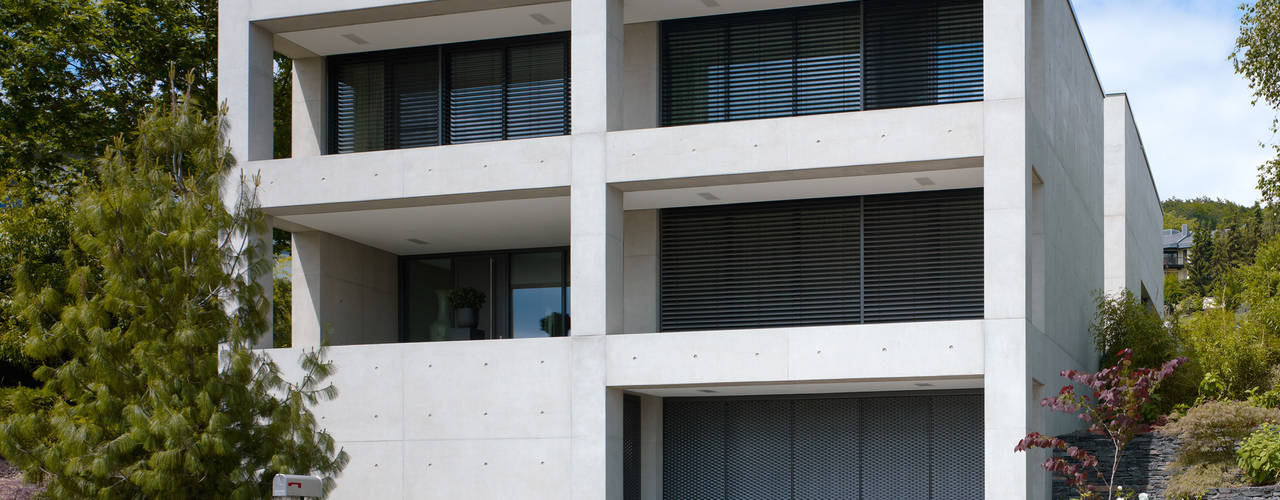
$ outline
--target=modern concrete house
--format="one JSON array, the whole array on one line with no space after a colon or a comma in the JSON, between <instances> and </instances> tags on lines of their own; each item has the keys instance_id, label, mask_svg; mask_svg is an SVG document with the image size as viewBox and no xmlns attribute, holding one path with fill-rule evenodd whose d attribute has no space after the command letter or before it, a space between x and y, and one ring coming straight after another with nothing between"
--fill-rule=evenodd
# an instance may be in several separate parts
<instances>
[{"instance_id":1,"label":"modern concrete house","mask_svg":"<svg viewBox=\"0 0 1280 500\"><path fill-rule=\"evenodd\" d=\"M274 226L293 232L293 348L269 351L288 368L300 350L329 344L341 397L316 407L322 423L352 456L333 498L513 499L1046 498L1051 479L1038 467L1045 455L1012 452L1027 431L1068 432L1079 424L1072 418L1044 411L1038 401L1061 385L1060 370L1096 368L1089 334L1093 292L1103 288L1161 297L1158 199L1125 96L1104 96L1068 0L434 0L221 0L218 90L229 106L229 140L245 174L260 176L260 199ZM292 158L272 160L272 51L293 59ZM474 324L457 321L446 297L464 286L487 295Z\"/></svg>"},{"instance_id":2,"label":"modern concrete house","mask_svg":"<svg viewBox=\"0 0 1280 500\"><path fill-rule=\"evenodd\" d=\"M1183 224L1181 230L1175 229L1162 229L1161 234L1163 249L1163 265L1165 274L1174 274L1180 279L1187 279L1189 275L1186 267L1189 262L1190 250L1194 242L1194 232L1189 229L1187 224Z\"/></svg>"}]
</instances>

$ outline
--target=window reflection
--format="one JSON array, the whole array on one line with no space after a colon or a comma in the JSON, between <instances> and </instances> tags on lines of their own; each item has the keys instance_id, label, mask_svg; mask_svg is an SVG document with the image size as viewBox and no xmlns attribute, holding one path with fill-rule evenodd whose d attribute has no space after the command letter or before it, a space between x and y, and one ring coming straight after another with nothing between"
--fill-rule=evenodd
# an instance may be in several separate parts
<instances>
[{"instance_id":1,"label":"window reflection","mask_svg":"<svg viewBox=\"0 0 1280 500\"><path fill-rule=\"evenodd\" d=\"M512 338L528 338L566 335L569 327L569 319L565 311L566 291L564 284L564 273L563 252L530 252L511 255L511 298Z\"/></svg>"}]
</instances>

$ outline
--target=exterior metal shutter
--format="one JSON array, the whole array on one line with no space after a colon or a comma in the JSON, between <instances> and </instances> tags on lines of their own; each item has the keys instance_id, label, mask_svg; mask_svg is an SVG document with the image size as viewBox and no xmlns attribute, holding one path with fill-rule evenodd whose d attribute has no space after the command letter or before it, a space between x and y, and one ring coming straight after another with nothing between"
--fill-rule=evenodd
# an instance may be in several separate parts
<instances>
[{"instance_id":1,"label":"exterior metal shutter","mask_svg":"<svg viewBox=\"0 0 1280 500\"><path fill-rule=\"evenodd\" d=\"M982 0L867 0L863 1L667 21L662 22L661 123L665 126L982 100L983 96Z\"/></svg>"},{"instance_id":2,"label":"exterior metal shutter","mask_svg":"<svg viewBox=\"0 0 1280 500\"><path fill-rule=\"evenodd\" d=\"M871 499L896 498L961 500L982 498L984 465L982 395L975 392L925 395L889 396L872 394L783 397L753 400L737 399L666 398L663 404L663 493L665 499Z\"/></svg>"},{"instance_id":3,"label":"exterior metal shutter","mask_svg":"<svg viewBox=\"0 0 1280 500\"><path fill-rule=\"evenodd\" d=\"M399 50L331 57L329 61L331 69L333 110L331 115L332 152L343 153L439 145L439 73L438 50L434 48Z\"/></svg>"},{"instance_id":4,"label":"exterior metal shutter","mask_svg":"<svg viewBox=\"0 0 1280 500\"><path fill-rule=\"evenodd\" d=\"M859 291L861 206L857 197L666 209L660 215L661 327L664 331L858 323L860 319Z\"/></svg>"},{"instance_id":5,"label":"exterior metal shutter","mask_svg":"<svg viewBox=\"0 0 1280 500\"><path fill-rule=\"evenodd\" d=\"M460 45L446 49L448 142L454 144L569 134L569 56L567 36L557 35L548 37Z\"/></svg>"},{"instance_id":6,"label":"exterior metal shutter","mask_svg":"<svg viewBox=\"0 0 1280 500\"><path fill-rule=\"evenodd\" d=\"M983 10L981 0L868 0L865 7L866 26L865 39L867 83L865 108L877 109L980 100L983 96Z\"/></svg>"},{"instance_id":7,"label":"exterior metal shutter","mask_svg":"<svg viewBox=\"0 0 1280 500\"><path fill-rule=\"evenodd\" d=\"M329 57L330 153L345 153L569 134L569 38L564 33L490 41L343 55Z\"/></svg>"},{"instance_id":8,"label":"exterior metal shutter","mask_svg":"<svg viewBox=\"0 0 1280 500\"><path fill-rule=\"evenodd\" d=\"M858 110L861 105L860 6L855 2L822 6L667 21L662 24L661 112L663 126Z\"/></svg>"},{"instance_id":9,"label":"exterior metal shutter","mask_svg":"<svg viewBox=\"0 0 1280 500\"><path fill-rule=\"evenodd\" d=\"M846 324L873 322L982 318L983 314L983 252L982 189L966 189L900 194L665 209L660 214L660 327L662 331Z\"/></svg>"},{"instance_id":10,"label":"exterior metal shutter","mask_svg":"<svg viewBox=\"0 0 1280 500\"><path fill-rule=\"evenodd\" d=\"M864 230L864 322L878 322L981 318L984 312L983 283L984 279L982 189L955 190L869 196L865 197Z\"/></svg>"},{"instance_id":11,"label":"exterior metal shutter","mask_svg":"<svg viewBox=\"0 0 1280 500\"><path fill-rule=\"evenodd\" d=\"M623 500L641 500L641 401L638 396L627 394L623 398Z\"/></svg>"}]
</instances>

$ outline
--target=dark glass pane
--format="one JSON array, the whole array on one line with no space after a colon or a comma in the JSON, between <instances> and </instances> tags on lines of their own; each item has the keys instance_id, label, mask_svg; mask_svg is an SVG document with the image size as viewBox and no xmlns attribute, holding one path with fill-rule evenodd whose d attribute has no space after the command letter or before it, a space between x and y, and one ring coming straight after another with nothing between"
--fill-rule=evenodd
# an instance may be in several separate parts
<instances>
[{"instance_id":1,"label":"dark glass pane","mask_svg":"<svg viewBox=\"0 0 1280 500\"><path fill-rule=\"evenodd\" d=\"M568 134L568 93L565 43L553 42L537 45L517 46L510 49L510 79L507 98L507 139L561 135Z\"/></svg>"},{"instance_id":2,"label":"dark glass pane","mask_svg":"<svg viewBox=\"0 0 1280 500\"><path fill-rule=\"evenodd\" d=\"M411 260L406 262L403 277L406 289L404 309L406 340L412 342L447 340L449 329L452 325L447 299L448 292L453 288L453 274L450 258Z\"/></svg>"},{"instance_id":3,"label":"dark glass pane","mask_svg":"<svg viewBox=\"0 0 1280 500\"><path fill-rule=\"evenodd\" d=\"M378 150L384 149L384 77L384 64L380 61L372 62L346 63L339 65L335 72L336 98L336 152L343 153Z\"/></svg>"},{"instance_id":4,"label":"dark glass pane","mask_svg":"<svg viewBox=\"0 0 1280 500\"><path fill-rule=\"evenodd\" d=\"M439 120L438 67L434 57L429 60L397 63L392 68L395 93L397 149L439 145Z\"/></svg>"},{"instance_id":5,"label":"dark glass pane","mask_svg":"<svg viewBox=\"0 0 1280 500\"><path fill-rule=\"evenodd\" d=\"M551 252L519 253L511 255L512 338L562 336L567 333L569 320L564 307L563 254L557 250Z\"/></svg>"},{"instance_id":6,"label":"dark glass pane","mask_svg":"<svg viewBox=\"0 0 1280 500\"><path fill-rule=\"evenodd\" d=\"M448 84L449 106L449 143L483 142L503 139L504 91L504 50L500 48L475 49L452 52L449 57L450 75Z\"/></svg>"}]
</instances>

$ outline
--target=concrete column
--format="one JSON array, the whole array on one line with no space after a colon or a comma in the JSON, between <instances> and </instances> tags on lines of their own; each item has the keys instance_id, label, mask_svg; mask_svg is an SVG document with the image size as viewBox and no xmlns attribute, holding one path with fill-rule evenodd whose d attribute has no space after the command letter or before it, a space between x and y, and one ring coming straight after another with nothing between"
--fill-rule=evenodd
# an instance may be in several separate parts
<instances>
[{"instance_id":1,"label":"concrete column","mask_svg":"<svg viewBox=\"0 0 1280 500\"><path fill-rule=\"evenodd\" d=\"M324 344L335 345L370 344L396 342L399 338L397 278L398 258L393 254L327 233L316 231L293 231L293 255L291 272L293 283L292 309L293 321L292 327L293 347L317 347Z\"/></svg>"},{"instance_id":2,"label":"concrete column","mask_svg":"<svg viewBox=\"0 0 1280 500\"><path fill-rule=\"evenodd\" d=\"M273 50L272 33L248 22L249 0L219 0L218 63L218 101L227 105L228 141L234 156L242 165L247 161L271 159L273 154L272 146L273 108L272 104L273 84Z\"/></svg>"},{"instance_id":3,"label":"concrete column","mask_svg":"<svg viewBox=\"0 0 1280 500\"><path fill-rule=\"evenodd\" d=\"M662 451L663 398L651 396L641 396L641 496L642 500L662 500Z\"/></svg>"},{"instance_id":4,"label":"concrete column","mask_svg":"<svg viewBox=\"0 0 1280 500\"><path fill-rule=\"evenodd\" d=\"M605 334L622 331L622 193L606 184L606 132L622 128L623 33L621 0L571 0L572 165L571 170L571 313L572 317L571 456L572 500L622 499L621 440L622 430L622 399L620 391L606 389Z\"/></svg>"},{"instance_id":5,"label":"concrete column","mask_svg":"<svg viewBox=\"0 0 1280 500\"><path fill-rule=\"evenodd\" d=\"M219 0L218 63L218 102L227 106L227 141L233 155L240 165L229 174L226 184L232 189L226 190L224 201L229 208L234 207L241 187L254 189L256 172L243 168L246 161L272 158L272 131L273 53L271 32L250 24L247 17L249 0ZM270 347L272 342L271 326L272 284L272 273L268 272L266 276L247 276L263 286L263 301L267 317L267 329L255 344L259 347ZM264 234L245 235L253 245L264 245L268 253L271 247L271 232L269 223Z\"/></svg>"},{"instance_id":6,"label":"concrete column","mask_svg":"<svg viewBox=\"0 0 1280 500\"><path fill-rule=\"evenodd\" d=\"M984 7L984 210L985 372L984 396L985 486L986 498L1037 498L1041 488L1031 486L1044 476L1034 471L1040 465L1032 462L1027 453L1013 453L1013 446L1028 432L1029 404L1032 389L1028 369L1028 314L1030 299L1029 204L1032 182L1027 152L1027 56L1029 3L1035 0L984 0Z\"/></svg>"},{"instance_id":7,"label":"concrete column","mask_svg":"<svg viewBox=\"0 0 1280 500\"><path fill-rule=\"evenodd\" d=\"M658 127L659 36L658 22L645 22L625 25L624 52L625 80L623 92L623 128L627 130Z\"/></svg>"},{"instance_id":8,"label":"concrete column","mask_svg":"<svg viewBox=\"0 0 1280 500\"><path fill-rule=\"evenodd\" d=\"M650 333L658 331L658 244L657 240L658 224L658 210L631 210L624 213L624 301L623 310L624 318L623 333Z\"/></svg>"},{"instance_id":9,"label":"concrete column","mask_svg":"<svg viewBox=\"0 0 1280 500\"><path fill-rule=\"evenodd\" d=\"M292 59L292 129L291 138L292 158L321 156L325 151L327 146L325 98L326 84L326 68L323 57Z\"/></svg>"}]
</instances>

